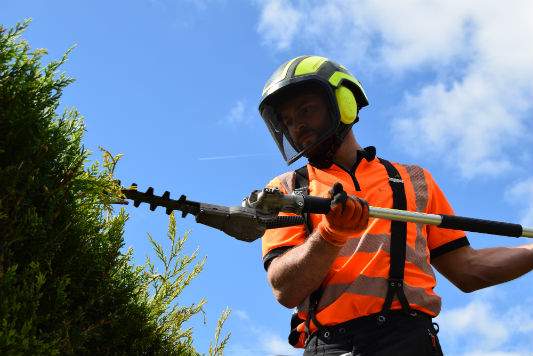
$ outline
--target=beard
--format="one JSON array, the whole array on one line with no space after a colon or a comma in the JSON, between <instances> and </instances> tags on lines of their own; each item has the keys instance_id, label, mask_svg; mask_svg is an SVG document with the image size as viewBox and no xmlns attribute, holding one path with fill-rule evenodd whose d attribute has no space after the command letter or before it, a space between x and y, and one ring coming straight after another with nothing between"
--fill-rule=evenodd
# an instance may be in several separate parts
<instances>
[{"instance_id":1,"label":"beard","mask_svg":"<svg viewBox=\"0 0 533 356\"><path fill-rule=\"evenodd\" d=\"M320 142L307 152L304 156L308 158L310 164L316 167L321 169L328 168L332 165L334 155L337 150L339 146L337 138L334 133L324 140Z\"/></svg>"},{"instance_id":2,"label":"beard","mask_svg":"<svg viewBox=\"0 0 533 356\"><path fill-rule=\"evenodd\" d=\"M311 134L316 138L310 143L306 153L302 156L308 158L309 163L318 168L324 169L329 168L332 164L334 155L340 145L337 138L335 131L331 132L325 139L323 135L332 129L332 125L330 122L326 122L319 128L306 128L300 133L300 137L305 137ZM303 142L298 142L300 152L307 147L303 147Z\"/></svg>"}]
</instances>

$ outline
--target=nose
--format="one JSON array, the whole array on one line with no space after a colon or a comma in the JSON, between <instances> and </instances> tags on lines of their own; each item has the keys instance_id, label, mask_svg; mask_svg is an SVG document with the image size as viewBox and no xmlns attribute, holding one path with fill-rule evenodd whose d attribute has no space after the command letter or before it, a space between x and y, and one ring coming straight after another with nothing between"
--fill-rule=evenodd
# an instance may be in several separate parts
<instances>
[{"instance_id":1,"label":"nose","mask_svg":"<svg viewBox=\"0 0 533 356\"><path fill-rule=\"evenodd\" d=\"M296 119L292 122L294 123L289 127L289 131L290 135L294 138L298 137L303 131L307 130L307 125L305 121L300 119Z\"/></svg>"}]
</instances>

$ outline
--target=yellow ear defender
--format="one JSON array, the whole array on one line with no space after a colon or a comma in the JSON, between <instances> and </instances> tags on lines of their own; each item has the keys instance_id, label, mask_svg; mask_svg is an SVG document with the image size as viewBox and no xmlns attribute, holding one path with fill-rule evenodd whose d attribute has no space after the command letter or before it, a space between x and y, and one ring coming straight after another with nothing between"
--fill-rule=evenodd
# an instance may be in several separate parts
<instances>
[{"instance_id":1,"label":"yellow ear defender","mask_svg":"<svg viewBox=\"0 0 533 356\"><path fill-rule=\"evenodd\" d=\"M353 123L357 116L358 107L354 96L351 90L343 86L339 86L335 91L335 95L337 100L341 122L348 125Z\"/></svg>"}]
</instances>

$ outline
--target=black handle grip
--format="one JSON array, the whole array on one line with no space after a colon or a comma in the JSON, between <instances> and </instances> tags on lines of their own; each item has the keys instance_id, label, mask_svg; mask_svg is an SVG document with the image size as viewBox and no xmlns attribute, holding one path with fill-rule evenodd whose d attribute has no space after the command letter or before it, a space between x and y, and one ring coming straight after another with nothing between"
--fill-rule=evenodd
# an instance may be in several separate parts
<instances>
[{"instance_id":1,"label":"black handle grip","mask_svg":"<svg viewBox=\"0 0 533 356\"><path fill-rule=\"evenodd\" d=\"M491 234L505 236L518 237L522 236L523 231L523 227L518 224L487 220L449 215L441 215L442 221L439 227L474 232Z\"/></svg>"},{"instance_id":2,"label":"black handle grip","mask_svg":"<svg viewBox=\"0 0 533 356\"><path fill-rule=\"evenodd\" d=\"M265 224L266 229L269 229L285 227L291 226L300 225L304 224L304 220L302 216L297 215L295 216L280 216L267 220Z\"/></svg>"},{"instance_id":3,"label":"black handle grip","mask_svg":"<svg viewBox=\"0 0 533 356\"><path fill-rule=\"evenodd\" d=\"M308 213L321 214L325 214L329 213L331 205L331 199L327 198L323 198L314 196L304 196L304 206L301 212Z\"/></svg>"}]
</instances>

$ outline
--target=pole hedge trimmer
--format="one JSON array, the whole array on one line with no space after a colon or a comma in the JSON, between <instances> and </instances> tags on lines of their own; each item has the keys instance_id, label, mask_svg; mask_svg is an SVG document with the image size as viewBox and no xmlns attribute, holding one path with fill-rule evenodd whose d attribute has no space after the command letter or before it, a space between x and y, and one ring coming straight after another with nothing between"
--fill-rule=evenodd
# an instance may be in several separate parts
<instances>
[{"instance_id":1,"label":"pole hedge trimmer","mask_svg":"<svg viewBox=\"0 0 533 356\"><path fill-rule=\"evenodd\" d=\"M170 193L166 190L161 197L154 194L154 190L151 186L144 193L137 190L137 186L134 182L129 188L123 188L122 192L126 198L133 201L133 205L137 207L142 203L147 203L152 211L159 207L165 207L167 215L176 210L181 211L183 217L190 214L195 216L197 222L218 229L235 238L242 241L251 242L261 237L267 229L299 225L304 223L303 213L326 214L330 211L331 199L312 196L306 196L295 193L286 195L277 189L266 188L261 190L256 190L243 200L242 205L229 207L198 202L187 200L186 196L182 194L178 200L170 199ZM490 234L504 236L533 238L533 228L527 228L518 224L450 215L427 214L423 213L369 206L369 213L370 217L401 221L434 225L443 228ZM297 214L288 216L277 216L280 212Z\"/></svg>"}]
</instances>

